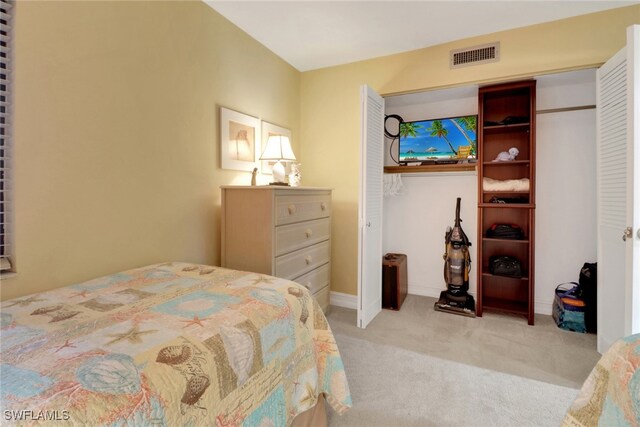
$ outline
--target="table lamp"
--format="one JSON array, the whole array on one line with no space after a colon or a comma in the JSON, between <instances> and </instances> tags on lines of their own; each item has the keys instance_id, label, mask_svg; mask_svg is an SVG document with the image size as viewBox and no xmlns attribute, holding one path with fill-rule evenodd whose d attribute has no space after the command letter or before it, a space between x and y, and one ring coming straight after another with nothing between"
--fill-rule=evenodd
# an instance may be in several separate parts
<instances>
[{"instance_id":1,"label":"table lamp","mask_svg":"<svg viewBox=\"0 0 640 427\"><path fill-rule=\"evenodd\" d=\"M283 135L272 135L268 137L266 146L259 160L265 160L276 161L272 170L274 181L269 185L288 185L285 181L285 168L282 161L295 161L296 159L291 147L290 142L288 137Z\"/></svg>"}]
</instances>

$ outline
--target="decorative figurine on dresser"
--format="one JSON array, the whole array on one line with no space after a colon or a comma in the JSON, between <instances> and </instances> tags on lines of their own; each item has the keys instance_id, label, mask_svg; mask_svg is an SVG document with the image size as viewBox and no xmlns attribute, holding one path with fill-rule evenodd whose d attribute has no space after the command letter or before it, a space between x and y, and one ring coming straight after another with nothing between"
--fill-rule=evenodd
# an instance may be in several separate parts
<instances>
[{"instance_id":1,"label":"decorative figurine on dresser","mask_svg":"<svg viewBox=\"0 0 640 427\"><path fill-rule=\"evenodd\" d=\"M296 187L300 186L301 182L302 176L300 169L300 163L291 163L291 171L289 174L289 182L290 186L295 187Z\"/></svg>"},{"instance_id":2,"label":"decorative figurine on dresser","mask_svg":"<svg viewBox=\"0 0 640 427\"><path fill-rule=\"evenodd\" d=\"M329 288L331 268L330 257L331 239L331 188L317 188L267 186L222 186L221 255L223 267L271 275L292 280L308 288L325 312L329 304Z\"/></svg>"}]
</instances>

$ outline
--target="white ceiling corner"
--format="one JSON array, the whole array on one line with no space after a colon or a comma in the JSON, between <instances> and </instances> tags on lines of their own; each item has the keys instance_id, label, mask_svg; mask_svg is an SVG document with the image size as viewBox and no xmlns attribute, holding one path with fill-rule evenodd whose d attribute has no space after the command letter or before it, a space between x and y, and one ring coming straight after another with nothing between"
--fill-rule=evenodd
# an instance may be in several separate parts
<instances>
[{"instance_id":1,"label":"white ceiling corner","mask_svg":"<svg viewBox=\"0 0 640 427\"><path fill-rule=\"evenodd\" d=\"M292 1L204 0L208 5L301 72L353 62L431 46L466 38L635 4L639 1L532 0L524 1L468 1L460 0L438 1L308 1L302 0Z\"/></svg>"}]
</instances>

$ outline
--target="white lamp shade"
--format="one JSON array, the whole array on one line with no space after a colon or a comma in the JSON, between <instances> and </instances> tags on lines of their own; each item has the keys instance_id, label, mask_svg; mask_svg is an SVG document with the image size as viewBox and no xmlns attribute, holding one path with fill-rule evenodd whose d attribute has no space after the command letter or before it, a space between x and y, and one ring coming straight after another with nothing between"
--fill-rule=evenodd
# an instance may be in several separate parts
<instances>
[{"instance_id":1,"label":"white lamp shade","mask_svg":"<svg viewBox=\"0 0 640 427\"><path fill-rule=\"evenodd\" d=\"M259 160L279 160L294 161L296 158L292 150L288 136L280 135L272 135L268 138L266 146Z\"/></svg>"}]
</instances>

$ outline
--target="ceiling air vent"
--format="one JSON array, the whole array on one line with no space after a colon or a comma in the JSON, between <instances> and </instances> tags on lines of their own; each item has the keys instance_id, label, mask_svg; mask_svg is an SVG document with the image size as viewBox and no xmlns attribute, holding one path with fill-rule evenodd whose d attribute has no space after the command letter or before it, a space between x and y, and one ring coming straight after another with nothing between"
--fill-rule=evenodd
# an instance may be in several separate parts
<instances>
[{"instance_id":1,"label":"ceiling air vent","mask_svg":"<svg viewBox=\"0 0 640 427\"><path fill-rule=\"evenodd\" d=\"M499 42L495 42L493 43L461 49L453 50L450 53L450 68L452 69L471 65L475 65L493 62L497 62L499 59Z\"/></svg>"}]
</instances>

